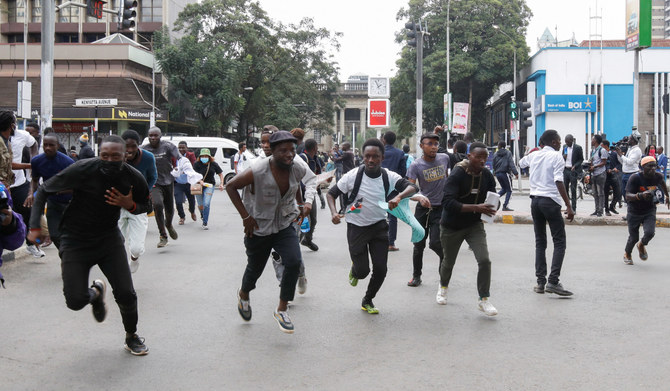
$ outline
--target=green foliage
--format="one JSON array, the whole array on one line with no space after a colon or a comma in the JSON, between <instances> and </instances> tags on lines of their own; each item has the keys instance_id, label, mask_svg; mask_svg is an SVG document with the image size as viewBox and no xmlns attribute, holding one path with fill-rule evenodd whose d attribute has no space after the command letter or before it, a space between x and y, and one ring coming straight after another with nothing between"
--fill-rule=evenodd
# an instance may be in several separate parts
<instances>
[{"instance_id":1,"label":"green foliage","mask_svg":"<svg viewBox=\"0 0 670 391\"><path fill-rule=\"evenodd\" d=\"M168 30L156 33L156 56L168 80L172 96L176 98L171 106L173 113L182 114L186 109L197 113L201 134L214 134L237 120L240 135L245 135L248 126L261 126L271 123L283 129L296 127L329 129L332 119L335 89L338 84L336 64L328 53L332 49L338 49L337 34L331 34L328 30L315 27L311 19L306 18L296 25L283 25L272 20L256 1L249 0L207 0L187 5L177 19L173 31L179 34L179 38L171 38Z\"/></svg>"},{"instance_id":2,"label":"green foliage","mask_svg":"<svg viewBox=\"0 0 670 391\"><path fill-rule=\"evenodd\" d=\"M450 84L454 102L468 102L472 93L472 130L476 136L482 134L485 128L484 110L487 102L499 85L511 80L513 73L513 51L517 50L517 68L521 69L528 60L529 49L525 43L525 33L531 13L525 0L452 0L450 9ZM410 0L408 8L399 10L397 20L412 21L424 20L430 34L424 37L423 124L426 130L443 123L443 96L446 92L446 44L447 0ZM406 135L413 133L415 128L416 66L416 49L405 45L397 62L398 70L392 81L392 116L398 123L399 134ZM401 43L406 38L404 29L396 35L396 40ZM502 33L492 28L491 25L498 25L514 42Z\"/></svg>"}]
</instances>

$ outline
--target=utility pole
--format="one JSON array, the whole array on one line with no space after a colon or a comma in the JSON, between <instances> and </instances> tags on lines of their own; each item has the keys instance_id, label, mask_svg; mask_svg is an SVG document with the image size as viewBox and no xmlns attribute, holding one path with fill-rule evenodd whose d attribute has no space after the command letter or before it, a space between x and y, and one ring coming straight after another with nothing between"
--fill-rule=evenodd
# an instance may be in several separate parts
<instances>
[{"instance_id":1,"label":"utility pole","mask_svg":"<svg viewBox=\"0 0 670 391\"><path fill-rule=\"evenodd\" d=\"M420 147L420 139L423 132L422 119L423 86L423 35L428 33L422 29L421 22L417 23L409 22L404 25L408 31L406 36L409 38L408 45L416 47L417 58L416 79L416 129L415 133L416 141L416 157L418 158L422 156L422 151Z\"/></svg>"},{"instance_id":2,"label":"utility pole","mask_svg":"<svg viewBox=\"0 0 670 391\"><path fill-rule=\"evenodd\" d=\"M41 99L40 105L41 129L52 126L52 120L53 114L52 110L53 104L53 68L54 52L55 30L55 7L54 0L42 0L42 7L41 42L41 72L40 77L41 91L40 95Z\"/></svg>"}]
</instances>

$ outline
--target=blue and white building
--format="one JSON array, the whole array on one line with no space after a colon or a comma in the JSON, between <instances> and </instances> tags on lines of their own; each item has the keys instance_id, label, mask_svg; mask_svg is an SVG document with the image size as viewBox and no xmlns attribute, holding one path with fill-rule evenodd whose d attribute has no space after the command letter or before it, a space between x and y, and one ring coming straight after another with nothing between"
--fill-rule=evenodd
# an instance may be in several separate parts
<instances>
[{"instance_id":1,"label":"blue and white building","mask_svg":"<svg viewBox=\"0 0 670 391\"><path fill-rule=\"evenodd\" d=\"M630 134L634 121L633 87L634 71L634 52L625 52L623 40L618 41L603 41L602 50L599 41L593 41L590 49L587 40L577 47L548 47L540 50L532 56L528 65L518 73L517 100L526 101L532 104L533 126L520 135L521 146L535 147L540 136L547 129L556 129L563 137L571 133L579 144L589 148L591 134L605 134L608 140L615 142ZM638 130L643 136L642 143L668 146L670 139L669 129L670 117L662 113L662 96L670 90L670 41L660 40L654 42L655 47L648 48L640 52ZM512 93L508 91L492 97L487 122L487 140L497 141L510 126L506 107Z\"/></svg>"}]
</instances>

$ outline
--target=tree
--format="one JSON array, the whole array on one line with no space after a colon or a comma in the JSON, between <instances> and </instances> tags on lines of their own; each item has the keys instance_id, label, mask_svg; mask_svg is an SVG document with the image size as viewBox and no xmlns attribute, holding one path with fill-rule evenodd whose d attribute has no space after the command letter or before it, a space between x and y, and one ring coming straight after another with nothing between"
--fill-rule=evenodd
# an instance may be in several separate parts
<instances>
[{"instance_id":1,"label":"tree","mask_svg":"<svg viewBox=\"0 0 670 391\"><path fill-rule=\"evenodd\" d=\"M484 111L488 100L500 84L511 80L513 73L513 53L516 47L518 70L527 62L529 49L526 45L524 37L531 13L524 0L451 0L450 19L450 83L454 101L471 103L470 117L472 121L472 130L476 135L481 135L485 128ZM397 19L416 22L423 19L430 34L424 37L424 70L423 121L425 130L443 124L443 96L446 92L446 38L447 0L410 0L408 8L398 11ZM404 136L413 134L415 128L416 64L416 49L405 46L397 63L398 71L392 82L392 116L398 122L400 134ZM514 41L492 28L494 24L499 25ZM396 35L397 42L403 42L405 34L404 30Z\"/></svg>"},{"instance_id":2,"label":"tree","mask_svg":"<svg viewBox=\"0 0 670 391\"><path fill-rule=\"evenodd\" d=\"M270 123L284 129L318 127L332 122L334 92L338 83L336 63L327 54L329 50L339 48L337 41L338 34L331 34L328 30L315 27L311 19L303 19L299 24L286 26L273 21L257 2L249 0L207 0L187 5L177 19L173 30L182 36L172 39L167 31L160 32L156 39L156 56L168 80L171 94L179 99L170 107L175 113L185 109L180 100L186 101L198 115L201 133L207 134L226 128L236 119L240 138L245 139L248 126Z\"/></svg>"}]
</instances>

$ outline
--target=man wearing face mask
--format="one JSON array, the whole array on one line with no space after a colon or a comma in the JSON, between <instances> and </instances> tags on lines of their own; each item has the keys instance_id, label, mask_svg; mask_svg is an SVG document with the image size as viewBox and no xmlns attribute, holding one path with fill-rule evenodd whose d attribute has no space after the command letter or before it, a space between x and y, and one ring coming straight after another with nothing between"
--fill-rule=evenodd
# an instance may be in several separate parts
<instances>
[{"instance_id":1,"label":"man wearing face mask","mask_svg":"<svg viewBox=\"0 0 670 391\"><path fill-rule=\"evenodd\" d=\"M136 333L137 320L137 300L127 260L123 237L118 226L121 208L137 215L151 211L151 203L147 183L141 173L123 161L127 145L119 136L108 136L101 145L99 158L81 160L61 171L40 186L35 197L30 223L29 239L35 241L41 237L40 219L48 196L70 190L72 191L72 200L63 215L60 227L60 252L64 294L68 308L78 311L91 303L94 318L99 322L104 321L107 311L105 300L106 283L100 279L95 280L91 287L86 288L90 269L97 264L112 286L114 297L119 307L123 324L126 332L125 349L134 355L144 355L149 352L142 339Z\"/></svg>"}]
</instances>

